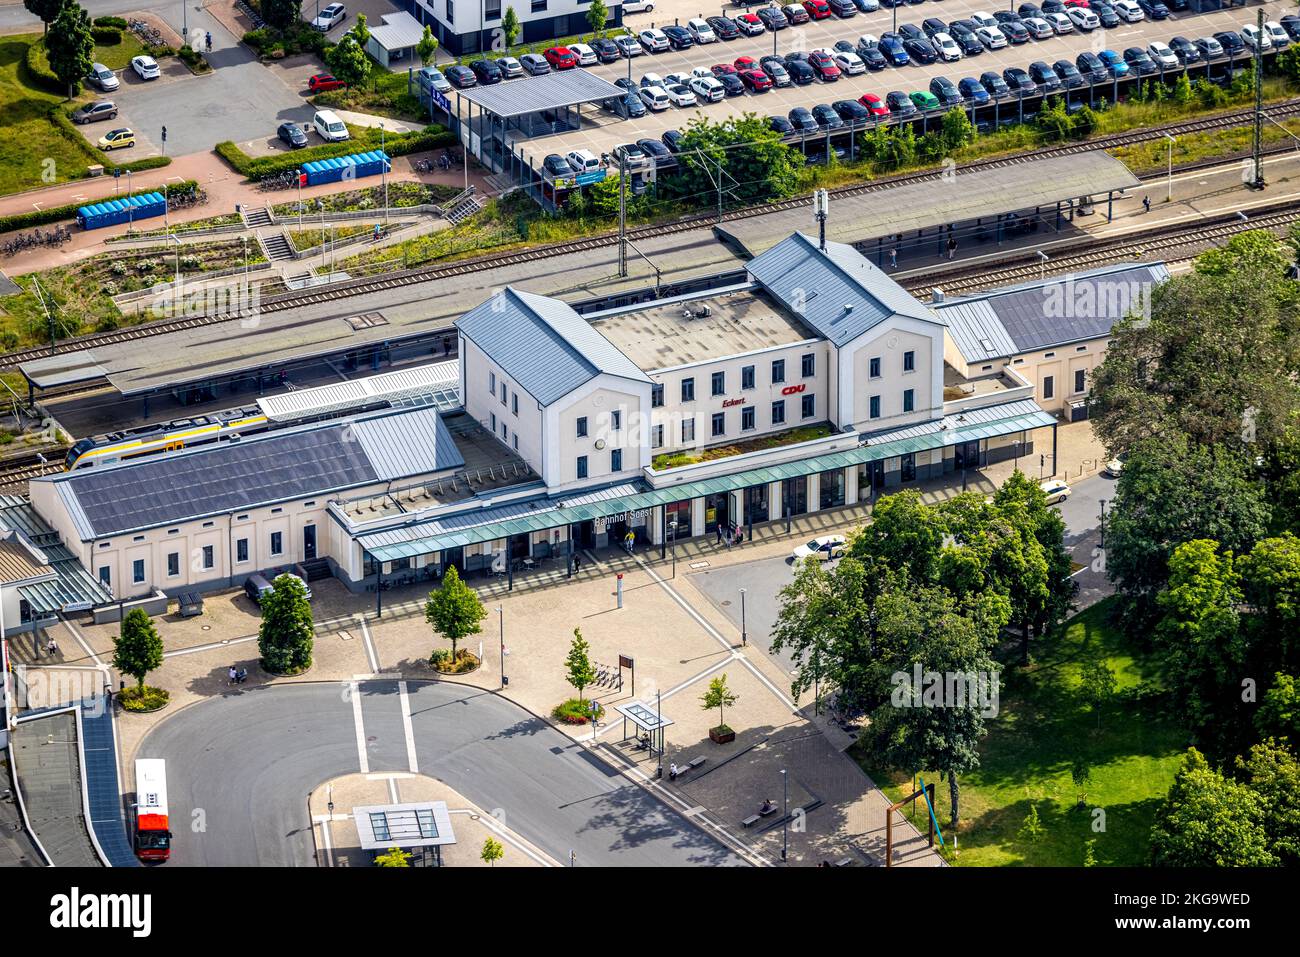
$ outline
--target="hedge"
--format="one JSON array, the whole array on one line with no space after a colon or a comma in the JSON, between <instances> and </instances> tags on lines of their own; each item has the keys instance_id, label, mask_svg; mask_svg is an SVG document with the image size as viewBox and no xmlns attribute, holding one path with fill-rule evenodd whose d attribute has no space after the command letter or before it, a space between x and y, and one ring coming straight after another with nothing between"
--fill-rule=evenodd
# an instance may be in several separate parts
<instances>
[{"instance_id":1,"label":"hedge","mask_svg":"<svg viewBox=\"0 0 1300 957\"><path fill-rule=\"evenodd\" d=\"M0 234L16 230L32 228L60 221L74 219L80 206L92 204L87 202L79 202L73 204L49 208L0 217ZM168 192L190 188L199 185L193 180L187 180L168 187ZM131 190L130 195L138 196L158 191L154 188Z\"/></svg>"},{"instance_id":2,"label":"hedge","mask_svg":"<svg viewBox=\"0 0 1300 957\"><path fill-rule=\"evenodd\" d=\"M251 180L256 181L301 167L304 163L349 155L379 148L381 140L380 131L376 128L349 127L353 138L341 143L331 143L302 149L286 154L252 158L231 141L218 142L215 149L237 172ZM418 132L402 134L387 133L383 138L385 151L393 157L449 146L457 142L455 135L441 126L431 125Z\"/></svg>"},{"instance_id":3,"label":"hedge","mask_svg":"<svg viewBox=\"0 0 1300 957\"><path fill-rule=\"evenodd\" d=\"M113 27L94 25L91 31L92 37L97 45L117 45L121 43L123 38L123 30Z\"/></svg>"},{"instance_id":4,"label":"hedge","mask_svg":"<svg viewBox=\"0 0 1300 957\"><path fill-rule=\"evenodd\" d=\"M57 95L66 96L68 92L67 88L57 77L49 67L45 54L45 47L41 40L28 45L25 55L25 65L32 79L37 86Z\"/></svg>"},{"instance_id":5,"label":"hedge","mask_svg":"<svg viewBox=\"0 0 1300 957\"><path fill-rule=\"evenodd\" d=\"M172 158L164 156L146 157L118 164L106 154L90 144L70 118L64 107L56 106L49 111L49 119L61 133L95 162L104 166L106 172L110 173L115 169L134 172L164 167L170 164Z\"/></svg>"},{"instance_id":6,"label":"hedge","mask_svg":"<svg viewBox=\"0 0 1300 957\"><path fill-rule=\"evenodd\" d=\"M125 31L129 27L127 19L115 16L102 16L95 18L92 22L93 26L116 28L121 31Z\"/></svg>"}]
</instances>

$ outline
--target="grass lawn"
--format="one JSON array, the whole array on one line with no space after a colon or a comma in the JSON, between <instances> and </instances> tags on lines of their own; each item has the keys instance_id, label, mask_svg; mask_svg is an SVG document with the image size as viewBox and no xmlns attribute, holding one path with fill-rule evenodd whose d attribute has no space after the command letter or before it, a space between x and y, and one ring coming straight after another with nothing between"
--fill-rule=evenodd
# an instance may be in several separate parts
<instances>
[{"instance_id":1,"label":"grass lawn","mask_svg":"<svg viewBox=\"0 0 1300 957\"><path fill-rule=\"evenodd\" d=\"M326 92L311 98L311 102L319 106L346 110L418 122L430 122L427 110L422 107L417 96L407 91L408 77L404 69L399 73L390 72L373 63L371 77L361 86Z\"/></svg>"},{"instance_id":2,"label":"grass lawn","mask_svg":"<svg viewBox=\"0 0 1300 957\"><path fill-rule=\"evenodd\" d=\"M829 424L822 423L794 428L749 440L688 452L669 453L655 456L652 461L652 469L661 470L721 459L756 451L776 448L829 436L833 430Z\"/></svg>"},{"instance_id":3,"label":"grass lawn","mask_svg":"<svg viewBox=\"0 0 1300 957\"><path fill-rule=\"evenodd\" d=\"M326 212L361 211L383 207L384 189L381 185L338 192L304 201L306 221L319 216L322 208ZM388 184L388 203L394 208L444 202L462 192L457 188L436 184L403 181ZM274 204L272 210L278 218L296 218L298 211L297 201Z\"/></svg>"},{"instance_id":4,"label":"grass lawn","mask_svg":"<svg viewBox=\"0 0 1300 957\"><path fill-rule=\"evenodd\" d=\"M981 767L961 777L960 853L955 863L962 866L1082 866L1086 841L1095 837L1094 857L1101 866L1139 866L1144 864L1154 813L1166 794L1187 744L1187 734L1161 714L1159 699L1134 697L1137 686L1155 684L1154 667L1105 622L1109 603L1104 602L1074 617L1060 636L1037 643L1033 664L1026 672L1013 665L1003 672L999 717L987 721L989 732L981 747ZM1101 656L1117 678L1117 696L1103 711L1101 731L1097 731L1097 716L1078 694L1081 665ZM852 754L894 802L912 792L909 776L879 771L862 747L854 747ZM1086 787L1086 810L1075 810L1077 796L1069 769L1080 754L1089 756L1093 778ZM948 787L936 772L922 770L920 775L935 786L939 822L948 841ZM1043 833L1033 842L1019 834L1031 804L1037 808ZM1092 832L1093 808L1105 809L1105 832ZM916 822L924 829L923 803Z\"/></svg>"},{"instance_id":5,"label":"grass lawn","mask_svg":"<svg viewBox=\"0 0 1300 957\"><path fill-rule=\"evenodd\" d=\"M336 226L332 229L307 228L300 230L290 230L288 234L292 243L297 250L301 251L332 242L337 242L354 235L373 231L373 225L360 224L362 225L344 225Z\"/></svg>"},{"instance_id":6,"label":"grass lawn","mask_svg":"<svg viewBox=\"0 0 1300 957\"><path fill-rule=\"evenodd\" d=\"M61 97L44 91L27 82L26 53L30 44L39 39L39 33L0 37L0 108L5 134L0 140L0 194L9 194L84 177L87 166L101 161L98 155L88 144L74 142L46 117L51 107L66 101ZM142 48L134 38L124 38L121 44L95 48L94 59L114 69L122 69ZM81 99L91 99L88 93Z\"/></svg>"}]
</instances>

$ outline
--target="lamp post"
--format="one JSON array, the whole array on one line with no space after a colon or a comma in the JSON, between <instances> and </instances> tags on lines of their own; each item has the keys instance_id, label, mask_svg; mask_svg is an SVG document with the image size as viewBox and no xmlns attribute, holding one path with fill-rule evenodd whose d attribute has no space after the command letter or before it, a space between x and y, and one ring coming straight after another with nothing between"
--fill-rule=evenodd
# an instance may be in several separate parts
<instances>
[{"instance_id":1,"label":"lamp post","mask_svg":"<svg viewBox=\"0 0 1300 957\"><path fill-rule=\"evenodd\" d=\"M502 690L508 683L508 679L505 673L505 653L504 638L503 607L499 605L496 609L499 617L499 638L501 669L501 675L500 686Z\"/></svg>"},{"instance_id":2,"label":"lamp post","mask_svg":"<svg viewBox=\"0 0 1300 957\"><path fill-rule=\"evenodd\" d=\"M1172 153L1176 140L1175 136L1165 133L1164 135L1168 142L1168 161L1167 184L1167 202L1172 202Z\"/></svg>"},{"instance_id":3,"label":"lamp post","mask_svg":"<svg viewBox=\"0 0 1300 957\"><path fill-rule=\"evenodd\" d=\"M383 190L384 204L384 220L386 226L389 222L389 202L386 175L388 166L388 161L385 146L385 127L383 122L379 122L379 126L381 133L381 153L384 157L381 167L381 174Z\"/></svg>"},{"instance_id":4,"label":"lamp post","mask_svg":"<svg viewBox=\"0 0 1300 957\"><path fill-rule=\"evenodd\" d=\"M657 766L656 777L661 779L663 772L663 740L661 703L662 691L657 689L656 694L656 720L658 727L660 738L660 745L657 756Z\"/></svg>"},{"instance_id":5,"label":"lamp post","mask_svg":"<svg viewBox=\"0 0 1300 957\"><path fill-rule=\"evenodd\" d=\"M739 591L741 599L742 623L742 647L747 645L746 612L746 603L745 601L747 589L742 587Z\"/></svg>"},{"instance_id":6,"label":"lamp post","mask_svg":"<svg viewBox=\"0 0 1300 957\"><path fill-rule=\"evenodd\" d=\"M1100 547L1104 549L1105 545L1104 539L1105 531L1105 511L1106 499L1099 499L1100 509L1100 524L1099 529Z\"/></svg>"},{"instance_id":7,"label":"lamp post","mask_svg":"<svg viewBox=\"0 0 1300 957\"><path fill-rule=\"evenodd\" d=\"M781 769L781 773L783 781L783 842L781 854L781 859L783 862L787 861L788 855L788 830L789 824L788 801L788 774L786 769Z\"/></svg>"}]
</instances>

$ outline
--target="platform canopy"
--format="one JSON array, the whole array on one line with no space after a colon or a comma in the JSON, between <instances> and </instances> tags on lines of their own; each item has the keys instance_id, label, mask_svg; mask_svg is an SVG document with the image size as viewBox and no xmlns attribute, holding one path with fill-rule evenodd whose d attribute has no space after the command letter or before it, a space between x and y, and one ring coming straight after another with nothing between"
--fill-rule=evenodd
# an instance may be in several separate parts
<instances>
[{"instance_id":1,"label":"platform canopy","mask_svg":"<svg viewBox=\"0 0 1300 957\"><path fill-rule=\"evenodd\" d=\"M869 241L983 219L994 221L998 216L1065 203L1085 197L1097 197L1139 186L1140 181L1123 163L1104 151L1090 151L979 170L936 173L933 177L892 187L885 182L855 194L832 196L827 227L827 240L859 245ZM715 227L720 238L739 251L755 257L798 231L810 229L814 224L810 204L786 212L742 219L732 225Z\"/></svg>"},{"instance_id":2,"label":"platform canopy","mask_svg":"<svg viewBox=\"0 0 1300 957\"><path fill-rule=\"evenodd\" d=\"M584 69L569 69L531 77L524 83L504 83L487 86L478 86L456 91L457 97L477 106L486 112L501 118L508 118L623 97L627 91Z\"/></svg>"},{"instance_id":3,"label":"platform canopy","mask_svg":"<svg viewBox=\"0 0 1300 957\"><path fill-rule=\"evenodd\" d=\"M44 389L99 380L107 377L109 371L98 362L92 352L83 350L55 355L20 364L18 369L32 388Z\"/></svg>"}]
</instances>

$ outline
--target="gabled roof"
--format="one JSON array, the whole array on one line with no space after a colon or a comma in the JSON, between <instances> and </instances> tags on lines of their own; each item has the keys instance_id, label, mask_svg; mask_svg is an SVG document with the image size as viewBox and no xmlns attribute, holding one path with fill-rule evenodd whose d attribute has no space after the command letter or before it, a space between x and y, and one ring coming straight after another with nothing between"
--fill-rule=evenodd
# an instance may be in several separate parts
<instances>
[{"instance_id":1,"label":"gabled roof","mask_svg":"<svg viewBox=\"0 0 1300 957\"><path fill-rule=\"evenodd\" d=\"M828 242L825 252L819 249L816 241L801 233L795 233L749 262L747 269L751 276L811 328L837 347L841 347L882 322L896 315L936 324L942 320L850 245Z\"/></svg>"},{"instance_id":2,"label":"gabled roof","mask_svg":"<svg viewBox=\"0 0 1300 957\"><path fill-rule=\"evenodd\" d=\"M381 482L452 470L464 462L437 410L425 408L289 428L103 468L96 468L33 480L53 483L83 541L228 513L239 510Z\"/></svg>"},{"instance_id":3,"label":"gabled roof","mask_svg":"<svg viewBox=\"0 0 1300 957\"><path fill-rule=\"evenodd\" d=\"M1151 288L1170 277L1163 263L1141 264L1123 263L1084 272L1029 282L935 304L933 308L946 323L953 340L967 363L985 362L1071 343L1080 343L1109 335L1113 324L1134 309L1148 304Z\"/></svg>"},{"instance_id":4,"label":"gabled roof","mask_svg":"<svg viewBox=\"0 0 1300 957\"><path fill-rule=\"evenodd\" d=\"M467 313L456 322L456 327L522 388L546 407L602 373L649 384L648 376L564 301L508 288Z\"/></svg>"}]
</instances>

